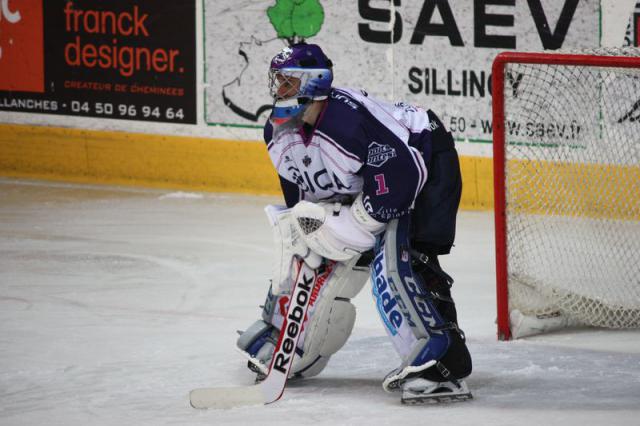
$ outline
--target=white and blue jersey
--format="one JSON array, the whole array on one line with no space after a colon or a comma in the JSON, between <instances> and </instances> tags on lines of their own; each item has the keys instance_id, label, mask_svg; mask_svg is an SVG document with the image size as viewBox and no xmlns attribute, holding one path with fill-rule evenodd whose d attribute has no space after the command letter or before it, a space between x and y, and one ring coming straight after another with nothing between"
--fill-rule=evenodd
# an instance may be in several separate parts
<instances>
[{"instance_id":1,"label":"white and blue jersey","mask_svg":"<svg viewBox=\"0 0 640 426\"><path fill-rule=\"evenodd\" d=\"M265 127L264 135L270 157L280 177L287 205L291 207L301 199L316 202L346 195L354 197L362 191L364 204L372 217L382 223L404 215L408 212L427 180L427 169L424 163L431 157L431 132L433 125L424 109L400 102L395 104L383 102L368 96L366 92L340 88L333 88L312 132L303 130L283 132L273 139L273 128L269 122Z\"/></svg>"}]
</instances>

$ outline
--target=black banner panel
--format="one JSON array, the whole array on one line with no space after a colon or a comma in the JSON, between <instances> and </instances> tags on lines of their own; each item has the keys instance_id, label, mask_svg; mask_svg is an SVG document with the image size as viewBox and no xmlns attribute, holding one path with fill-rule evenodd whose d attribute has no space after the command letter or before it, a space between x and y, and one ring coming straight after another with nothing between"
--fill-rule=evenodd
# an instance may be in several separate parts
<instances>
[{"instance_id":1,"label":"black banner panel","mask_svg":"<svg viewBox=\"0 0 640 426\"><path fill-rule=\"evenodd\" d=\"M134 1L130 0L91 1L87 0L23 0L7 11L10 18L0 21L1 69L9 71L0 73L0 110L178 123L196 124L196 17L195 0Z\"/></svg>"}]
</instances>

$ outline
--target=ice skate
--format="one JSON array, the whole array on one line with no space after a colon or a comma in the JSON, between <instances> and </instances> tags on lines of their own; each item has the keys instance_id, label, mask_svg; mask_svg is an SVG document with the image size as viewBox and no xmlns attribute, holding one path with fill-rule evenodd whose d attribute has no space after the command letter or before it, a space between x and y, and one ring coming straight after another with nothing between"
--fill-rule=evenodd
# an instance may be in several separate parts
<instances>
[{"instance_id":1,"label":"ice skate","mask_svg":"<svg viewBox=\"0 0 640 426\"><path fill-rule=\"evenodd\" d=\"M472 399L472 395L467 386L464 380L460 380L441 382L435 382L420 378L415 378L404 382L401 387L402 393L401 402L404 404L418 404L462 401Z\"/></svg>"}]
</instances>

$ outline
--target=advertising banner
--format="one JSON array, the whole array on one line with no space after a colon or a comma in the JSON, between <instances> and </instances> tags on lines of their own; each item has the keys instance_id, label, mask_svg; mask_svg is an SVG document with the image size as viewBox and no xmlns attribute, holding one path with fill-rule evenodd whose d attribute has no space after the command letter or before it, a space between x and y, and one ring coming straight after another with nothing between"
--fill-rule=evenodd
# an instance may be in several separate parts
<instances>
[{"instance_id":1,"label":"advertising banner","mask_svg":"<svg viewBox=\"0 0 640 426\"><path fill-rule=\"evenodd\" d=\"M196 123L196 13L195 0L148 1L114 0L100 2L85 0L0 0L2 6L0 20L0 110L177 123Z\"/></svg>"},{"instance_id":2,"label":"advertising banner","mask_svg":"<svg viewBox=\"0 0 640 426\"><path fill-rule=\"evenodd\" d=\"M636 4L629 21L627 28L624 44L626 46L640 47L640 0Z\"/></svg>"},{"instance_id":3,"label":"advertising banner","mask_svg":"<svg viewBox=\"0 0 640 426\"><path fill-rule=\"evenodd\" d=\"M334 64L334 85L364 89L373 96L393 101L406 101L435 111L459 141L490 143L492 135L491 104L491 66L494 57L501 51L573 50L598 47L600 42L600 0L481 0L465 1L443 0L342 0L338 1L304 0L299 1L279 0L244 2L218 0L205 2L205 120L210 124L260 128L268 117L270 106L266 75L270 59L290 41L303 40L321 45ZM520 75L509 75L509 81L514 87L522 83Z\"/></svg>"}]
</instances>

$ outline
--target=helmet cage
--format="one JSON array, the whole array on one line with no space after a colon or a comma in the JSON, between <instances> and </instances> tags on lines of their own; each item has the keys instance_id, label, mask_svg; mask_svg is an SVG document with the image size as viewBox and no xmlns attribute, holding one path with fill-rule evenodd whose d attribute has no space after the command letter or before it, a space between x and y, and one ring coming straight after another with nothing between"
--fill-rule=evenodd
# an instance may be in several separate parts
<instances>
[{"instance_id":1,"label":"helmet cage","mask_svg":"<svg viewBox=\"0 0 640 426\"><path fill-rule=\"evenodd\" d=\"M275 102L283 99L300 98L307 98L313 100L319 100L326 99L330 91L332 80L332 70L325 68L271 68L269 72L269 83L270 93ZM290 90L284 89L283 93L279 93L283 84L286 84L292 88L298 87L295 92L289 93ZM286 94L286 98L282 96Z\"/></svg>"}]
</instances>

